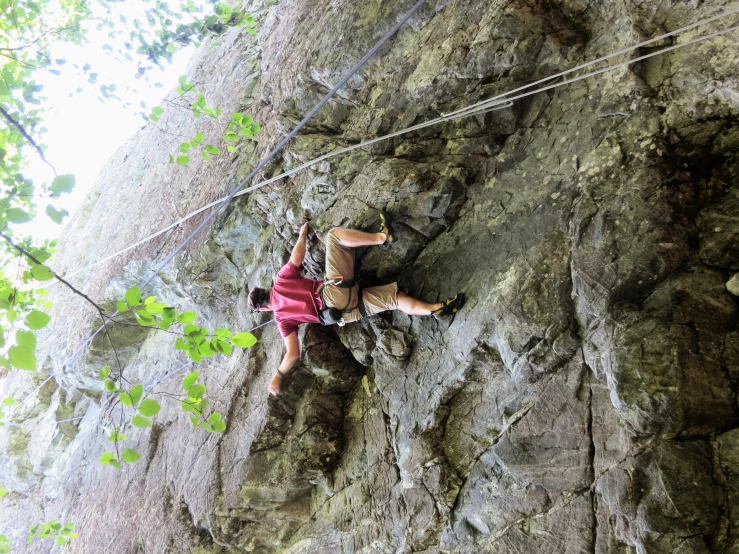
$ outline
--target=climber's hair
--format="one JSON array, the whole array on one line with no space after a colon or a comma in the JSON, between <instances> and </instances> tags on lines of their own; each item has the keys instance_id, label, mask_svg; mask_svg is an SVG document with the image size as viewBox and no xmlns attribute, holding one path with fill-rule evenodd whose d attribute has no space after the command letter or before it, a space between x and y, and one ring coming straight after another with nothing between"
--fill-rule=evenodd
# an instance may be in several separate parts
<instances>
[{"instance_id":1,"label":"climber's hair","mask_svg":"<svg viewBox=\"0 0 739 554\"><path fill-rule=\"evenodd\" d=\"M248 304L250 310L255 311L259 309L266 306L270 301L270 296L271 290L256 287L252 289L248 296Z\"/></svg>"}]
</instances>

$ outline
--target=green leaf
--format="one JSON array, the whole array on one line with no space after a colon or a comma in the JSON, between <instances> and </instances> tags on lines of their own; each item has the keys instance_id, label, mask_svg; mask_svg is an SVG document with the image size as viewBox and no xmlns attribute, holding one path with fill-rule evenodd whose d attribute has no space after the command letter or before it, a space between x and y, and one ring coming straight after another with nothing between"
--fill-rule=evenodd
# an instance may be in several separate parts
<instances>
[{"instance_id":1,"label":"green leaf","mask_svg":"<svg viewBox=\"0 0 739 554\"><path fill-rule=\"evenodd\" d=\"M178 78L178 82L182 85L184 86L187 82L187 78L186 75L182 75Z\"/></svg>"},{"instance_id":2,"label":"green leaf","mask_svg":"<svg viewBox=\"0 0 739 554\"><path fill-rule=\"evenodd\" d=\"M226 134L223 138L224 138L224 140L233 142L237 141L239 137L236 133L228 131Z\"/></svg>"},{"instance_id":3,"label":"green leaf","mask_svg":"<svg viewBox=\"0 0 739 554\"><path fill-rule=\"evenodd\" d=\"M5 216L9 222L14 223L26 223L32 219L30 215L22 209L18 208L10 208L5 211Z\"/></svg>"},{"instance_id":4,"label":"green leaf","mask_svg":"<svg viewBox=\"0 0 739 554\"><path fill-rule=\"evenodd\" d=\"M99 371L98 375L100 379L105 379L110 373L110 367L106 365L106 366Z\"/></svg>"},{"instance_id":5,"label":"green leaf","mask_svg":"<svg viewBox=\"0 0 739 554\"><path fill-rule=\"evenodd\" d=\"M214 412L208 419L211 424L221 421L221 414L217 412Z\"/></svg>"},{"instance_id":6,"label":"green leaf","mask_svg":"<svg viewBox=\"0 0 739 554\"><path fill-rule=\"evenodd\" d=\"M123 391L119 393L119 397L121 404L122 404L127 407L131 407L134 404L130 394L125 391Z\"/></svg>"},{"instance_id":7,"label":"green leaf","mask_svg":"<svg viewBox=\"0 0 739 554\"><path fill-rule=\"evenodd\" d=\"M160 411L161 407L159 403L152 399L145 399L139 406L139 412L143 415L148 417L152 417L156 415Z\"/></svg>"},{"instance_id":8,"label":"green leaf","mask_svg":"<svg viewBox=\"0 0 739 554\"><path fill-rule=\"evenodd\" d=\"M104 388L109 392L115 392L117 389L116 385L113 381L108 379L109 380L106 380L104 384Z\"/></svg>"},{"instance_id":9,"label":"green leaf","mask_svg":"<svg viewBox=\"0 0 739 554\"><path fill-rule=\"evenodd\" d=\"M198 350L200 354L204 357L212 357L215 353L211 347L210 348L210 343L206 341L204 341L199 345Z\"/></svg>"},{"instance_id":10,"label":"green leaf","mask_svg":"<svg viewBox=\"0 0 739 554\"><path fill-rule=\"evenodd\" d=\"M235 335L231 338L231 344L238 347L245 348L249 348L258 342L257 341L256 337L250 333L246 332L242 332Z\"/></svg>"},{"instance_id":11,"label":"green leaf","mask_svg":"<svg viewBox=\"0 0 739 554\"><path fill-rule=\"evenodd\" d=\"M46 208L45 212L51 220L57 224L61 224L64 218L70 214L66 209L58 210L56 208L49 204Z\"/></svg>"},{"instance_id":12,"label":"green leaf","mask_svg":"<svg viewBox=\"0 0 739 554\"><path fill-rule=\"evenodd\" d=\"M171 53L175 53L177 50L176 46L172 43L169 43L167 46L167 51Z\"/></svg>"},{"instance_id":13,"label":"green leaf","mask_svg":"<svg viewBox=\"0 0 739 554\"><path fill-rule=\"evenodd\" d=\"M152 114L157 117L161 116L163 114L164 110L162 107L158 106L152 108Z\"/></svg>"},{"instance_id":14,"label":"green leaf","mask_svg":"<svg viewBox=\"0 0 739 554\"><path fill-rule=\"evenodd\" d=\"M100 463L105 466L110 465L112 460L116 460L116 458L114 454L110 452L104 452L99 459Z\"/></svg>"},{"instance_id":15,"label":"green leaf","mask_svg":"<svg viewBox=\"0 0 739 554\"><path fill-rule=\"evenodd\" d=\"M187 389L187 393L190 398L196 399L200 399L207 391L206 387L201 384L197 384Z\"/></svg>"},{"instance_id":16,"label":"green leaf","mask_svg":"<svg viewBox=\"0 0 739 554\"><path fill-rule=\"evenodd\" d=\"M45 281L55 278L53 273L47 266L41 265L34 265L31 269L31 273L33 277L37 280L41 281Z\"/></svg>"},{"instance_id":17,"label":"green leaf","mask_svg":"<svg viewBox=\"0 0 739 554\"><path fill-rule=\"evenodd\" d=\"M147 418L139 415L135 415L132 419L132 424L136 427L142 429L151 427L152 425L151 421Z\"/></svg>"},{"instance_id":18,"label":"green leaf","mask_svg":"<svg viewBox=\"0 0 739 554\"><path fill-rule=\"evenodd\" d=\"M24 346L34 351L36 347L36 337L35 333L28 331L16 331L16 343L19 345Z\"/></svg>"},{"instance_id":19,"label":"green leaf","mask_svg":"<svg viewBox=\"0 0 739 554\"><path fill-rule=\"evenodd\" d=\"M195 141L200 144L202 143L204 139L203 134L202 132L197 132L195 136Z\"/></svg>"},{"instance_id":20,"label":"green leaf","mask_svg":"<svg viewBox=\"0 0 739 554\"><path fill-rule=\"evenodd\" d=\"M10 406L14 404L15 402L14 398L10 397L8 397L3 400L3 404L6 406Z\"/></svg>"},{"instance_id":21,"label":"green leaf","mask_svg":"<svg viewBox=\"0 0 739 554\"><path fill-rule=\"evenodd\" d=\"M60 545L65 545L68 541L68 539L63 536L58 536L56 540L57 544Z\"/></svg>"},{"instance_id":22,"label":"green leaf","mask_svg":"<svg viewBox=\"0 0 739 554\"><path fill-rule=\"evenodd\" d=\"M207 145L206 144L205 149L207 153L212 155L216 155L220 154L220 149L212 145Z\"/></svg>"},{"instance_id":23,"label":"green leaf","mask_svg":"<svg viewBox=\"0 0 739 554\"><path fill-rule=\"evenodd\" d=\"M188 142L184 142L180 144L180 151L183 153L187 153L191 148L191 144Z\"/></svg>"},{"instance_id":24,"label":"green leaf","mask_svg":"<svg viewBox=\"0 0 739 554\"><path fill-rule=\"evenodd\" d=\"M33 310L26 316L25 321L26 326L33 330L39 330L43 328L48 324L50 320L50 316L43 312L37 310Z\"/></svg>"},{"instance_id":25,"label":"green leaf","mask_svg":"<svg viewBox=\"0 0 739 554\"><path fill-rule=\"evenodd\" d=\"M143 385L139 384L132 388L129 392L134 405L137 405L141 399L143 395Z\"/></svg>"},{"instance_id":26,"label":"green leaf","mask_svg":"<svg viewBox=\"0 0 739 554\"><path fill-rule=\"evenodd\" d=\"M209 160L209 154L207 152L203 151L201 152L201 156L205 161Z\"/></svg>"},{"instance_id":27,"label":"green leaf","mask_svg":"<svg viewBox=\"0 0 739 554\"><path fill-rule=\"evenodd\" d=\"M17 314L12 308L7 310L6 316L8 320L8 322L12 324L13 323L17 320Z\"/></svg>"},{"instance_id":28,"label":"green leaf","mask_svg":"<svg viewBox=\"0 0 739 554\"><path fill-rule=\"evenodd\" d=\"M167 307L166 304L154 302L146 306L146 311L150 314L155 315L162 314L165 307Z\"/></svg>"},{"instance_id":29,"label":"green leaf","mask_svg":"<svg viewBox=\"0 0 739 554\"><path fill-rule=\"evenodd\" d=\"M121 457L124 461L130 464L136 463L142 457L140 453L133 449L127 449L122 452Z\"/></svg>"},{"instance_id":30,"label":"green leaf","mask_svg":"<svg viewBox=\"0 0 739 554\"><path fill-rule=\"evenodd\" d=\"M184 324L188 324L196 320L197 318L197 314L193 312L184 312L180 314L179 314L177 318L178 322Z\"/></svg>"},{"instance_id":31,"label":"green leaf","mask_svg":"<svg viewBox=\"0 0 739 554\"><path fill-rule=\"evenodd\" d=\"M198 422L199 420L197 415L191 415L190 418L191 423L193 427L193 429L196 429L198 426Z\"/></svg>"},{"instance_id":32,"label":"green leaf","mask_svg":"<svg viewBox=\"0 0 739 554\"><path fill-rule=\"evenodd\" d=\"M155 318L150 315L147 311L143 310L136 310L135 313L137 320L140 325L150 327L148 326L153 326L156 322Z\"/></svg>"},{"instance_id":33,"label":"green leaf","mask_svg":"<svg viewBox=\"0 0 739 554\"><path fill-rule=\"evenodd\" d=\"M252 133L257 133L261 130L261 126L259 125L252 125L251 128Z\"/></svg>"},{"instance_id":34,"label":"green leaf","mask_svg":"<svg viewBox=\"0 0 739 554\"><path fill-rule=\"evenodd\" d=\"M218 328L213 334L214 336L218 338L225 339L231 336L232 332L228 329L226 328Z\"/></svg>"},{"instance_id":35,"label":"green leaf","mask_svg":"<svg viewBox=\"0 0 739 554\"><path fill-rule=\"evenodd\" d=\"M74 189L76 182L75 176L70 174L56 176L51 184L50 189L53 198L59 198L64 193L69 193Z\"/></svg>"},{"instance_id":36,"label":"green leaf","mask_svg":"<svg viewBox=\"0 0 739 554\"><path fill-rule=\"evenodd\" d=\"M9 349L8 353L8 357L11 364L16 367L24 370L35 371L36 365L36 358L33 349L24 346L16 345Z\"/></svg>"},{"instance_id":37,"label":"green leaf","mask_svg":"<svg viewBox=\"0 0 739 554\"><path fill-rule=\"evenodd\" d=\"M123 434L119 432L119 428L115 428L107 437L109 441L114 443L127 440L127 437Z\"/></svg>"},{"instance_id":38,"label":"green leaf","mask_svg":"<svg viewBox=\"0 0 739 554\"><path fill-rule=\"evenodd\" d=\"M215 352L223 354L223 349L218 339L214 339L209 342L211 350Z\"/></svg>"},{"instance_id":39,"label":"green leaf","mask_svg":"<svg viewBox=\"0 0 739 554\"><path fill-rule=\"evenodd\" d=\"M218 339L218 343L222 353L223 354L229 357L232 353L232 348L230 344L225 340Z\"/></svg>"},{"instance_id":40,"label":"green leaf","mask_svg":"<svg viewBox=\"0 0 739 554\"><path fill-rule=\"evenodd\" d=\"M144 301L144 305L147 306L151 304L156 301L156 296L150 295L152 296L148 296Z\"/></svg>"},{"instance_id":41,"label":"green leaf","mask_svg":"<svg viewBox=\"0 0 739 554\"><path fill-rule=\"evenodd\" d=\"M191 388L197 380L199 376L199 371L194 371L187 375L183 380L182 386L185 391Z\"/></svg>"},{"instance_id":42,"label":"green leaf","mask_svg":"<svg viewBox=\"0 0 739 554\"><path fill-rule=\"evenodd\" d=\"M3 488L0 487L0 498L4 497L7 493L7 491Z\"/></svg>"},{"instance_id":43,"label":"green leaf","mask_svg":"<svg viewBox=\"0 0 739 554\"><path fill-rule=\"evenodd\" d=\"M197 363L199 363L202 361L202 357L200 353L198 352L197 348L189 348L186 353L191 359Z\"/></svg>"},{"instance_id":44,"label":"green leaf","mask_svg":"<svg viewBox=\"0 0 739 554\"><path fill-rule=\"evenodd\" d=\"M109 465L119 470L122 470L122 467L118 459L115 459L110 461Z\"/></svg>"},{"instance_id":45,"label":"green leaf","mask_svg":"<svg viewBox=\"0 0 739 554\"><path fill-rule=\"evenodd\" d=\"M213 431L216 432L221 433L226 430L226 424L220 421L212 425Z\"/></svg>"},{"instance_id":46,"label":"green leaf","mask_svg":"<svg viewBox=\"0 0 739 554\"><path fill-rule=\"evenodd\" d=\"M209 423L201 421L200 420L199 425L200 427L208 431L212 432L213 430L212 426Z\"/></svg>"},{"instance_id":47,"label":"green leaf","mask_svg":"<svg viewBox=\"0 0 739 554\"><path fill-rule=\"evenodd\" d=\"M201 329L199 326L192 324L188 324L184 326L183 332L184 334L189 336L194 334L201 335Z\"/></svg>"},{"instance_id":48,"label":"green leaf","mask_svg":"<svg viewBox=\"0 0 739 554\"><path fill-rule=\"evenodd\" d=\"M128 304L132 306L140 305L141 301L141 290L137 287L132 287L125 293L125 299Z\"/></svg>"},{"instance_id":49,"label":"green leaf","mask_svg":"<svg viewBox=\"0 0 739 554\"><path fill-rule=\"evenodd\" d=\"M186 413L198 414L200 413L195 406L194 406L189 402L185 400L184 399L181 403L181 407L183 411L188 412Z\"/></svg>"},{"instance_id":50,"label":"green leaf","mask_svg":"<svg viewBox=\"0 0 739 554\"><path fill-rule=\"evenodd\" d=\"M129 308L127 303L122 301L117 301L116 306L117 311L122 313L126 312Z\"/></svg>"},{"instance_id":51,"label":"green leaf","mask_svg":"<svg viewBox=\"0 0 739 554\"><path fill-rule=\"evenodd\" d=\"M184 155L181 155L176 158L176 163L180 165L186 165L189 163L190 159L189 157Z\"/></svg>"}]
</instances>

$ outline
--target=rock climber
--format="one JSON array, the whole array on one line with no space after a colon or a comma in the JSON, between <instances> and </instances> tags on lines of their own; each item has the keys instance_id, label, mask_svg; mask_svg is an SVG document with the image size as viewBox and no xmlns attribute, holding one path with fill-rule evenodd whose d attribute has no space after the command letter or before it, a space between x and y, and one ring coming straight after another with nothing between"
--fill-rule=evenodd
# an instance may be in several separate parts
<instances>
[{"instance_id":1,"label":"rock climber","mask_svg":"<svg viewBox=\"0 0 739 554\"><path fill-rule=\"evenodd\" d=\"M326 235L326 254L325 277L324 282L301 277L300 272L306 253L306 241L309 229L309 222L303 224L289 261L277 273L272 289L253 288L249 295L249 308L254 311L273 311L275 320L286 347L286 352L269 384L270 394L278 394L283 377L290 372L300 355L300 347L297 333L299 324L308 323L337 324L341 325L388 310L399 310L410 315L429 316L444 319L456 313L464 304L464 294L460 293L444 302L430 304L411 297L395 283L361 289L354 279L355 248L364 246L394 244L396 239L389 216L382 212L375 232L367 232L345 228L332 228Z\"/></svg>"}]
</instances>

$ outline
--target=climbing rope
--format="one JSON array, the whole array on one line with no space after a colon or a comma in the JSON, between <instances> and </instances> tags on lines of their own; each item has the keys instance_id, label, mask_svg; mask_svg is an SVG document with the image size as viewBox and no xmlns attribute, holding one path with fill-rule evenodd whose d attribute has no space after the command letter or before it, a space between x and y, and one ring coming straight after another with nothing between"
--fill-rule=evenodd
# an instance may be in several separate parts
<instances>
[{"instance_id":1,"label":"climbing rope","mask_svg":"<svg viewBox=\"0 0 739 554\"><path fill-rule=\"evenodd\" d=\"M350 69L347 73L295 127L280 143L267 154L245 179L233 188L229 195L220 201L215 210L188 235L160 265L149 278L139 285L139 288L143 288L151 282L176 256L230 201L252 178L258 174L261 170L335 94L365 64L424 4L426 0L418 0L414 6L369 50L365 56ZM104 324L88 337L83 343L70 357L65 360L64 367L68 364L70 360L78 355L82 350L104 327ZM120 312L116 311L111 317L114 317Z\"/></svg>"},{"instance_id":2,"label":"climbing rope","mask_svg":"<svg viewBox=\"0 0 739 554\"><path fill-rule=\"evenodd\" d=\"M516 100L547 90L573 83L609 71L679 48L736 30L734 27L661 50L596 71L543 88L538 89L510 98L515 93L564 76L633 51L637 49L698 27L739 13L739 7L726 12L707 18L634 45L618 50L599 58L506 92L458 110L442 114L437 118L379 137L347 147L337 149L241 191L230 197L243 195L295 174L302 170L321 162L383 141L441 123L473 116L508 107ZM225 197L214 201L196 210L158 231L125 248L94 263L66 274L65 277L70 277L102 264L154 239L201 213L231 198Z\"/></svg>"}]
</instances>

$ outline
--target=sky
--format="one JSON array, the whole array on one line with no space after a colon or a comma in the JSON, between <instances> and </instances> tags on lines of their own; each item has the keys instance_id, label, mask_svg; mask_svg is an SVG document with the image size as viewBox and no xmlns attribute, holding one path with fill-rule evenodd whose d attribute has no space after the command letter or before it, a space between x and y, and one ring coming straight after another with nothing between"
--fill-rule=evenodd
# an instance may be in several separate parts
<instances>
[{"instance_id":1,"label":"sky","mask_svg":"<svg viewBox=\"0 0 739 554\"><path fill-rule=\"evenodd\" d=\"M62 67L62 76L39 73L35 80L45 86L40 95L50 98L45 104L44 125L48 130L41 142L49 147L44 154L59 174L74 174L76 178L75 190L52 203L58 208L63 208L73 215L95 183L101 169L120 146L145 124L139 113L141 100L146 103L148 113L155 106L160 104L167 93L177 86L177 78L183 74L195 47L190 47L177 52L171 65L163 61L164 71L155 66L147 71L144 78L135 79L138 70L136 62L118 63L102 49L102 45L113 41L94 29L90 29L90 44L82 47L65 44L55 51L55 55L67 60L66 66L90 64L99 77L97 85L89 85L73 69ZM38 215L31 224L17 227L39 239L57 238L70 217L66 217L62 225L55 224L44 213L46 202L42 200L38 202ZM54 176L53 171L36 156L32 156L32 165L25 173L38 185L43 182L50 183ZM116 93L130 101L134 108L125 109L120 102L110 98L100 103L100 85L117 84ZM137 0L128 0L120 9L132 19L142 4ZM153 87L156 82L162 83L162 88Z\"/></svg>"},{"instance_id":2,"label":"sky","mask_svg":"<svg viewBox=\"0 0 739 554\"><path fill-rule=\"evenodd\" d=\"M161 104L167 93L176 87L194 50L192 46L175 52L172 64L163 63L163 71L155 66L146 72L145 78L135 79L138 70L137 63L118 63L102 49L102 45L112 41L92 28L89 34L90 44L81 47L62 44L54 52L54 56L68 60L66 66L90 64L99 77L97 85L90 85L69 67L62 67L62 75L38 72L35 78L38 84L45 85L39 96L50 98L44 104L44 125L48 130L40 142L49 146L44 155L60 174L73 174L77 177L74 191L53 202L54 207L66 209L70 214L61 225L54 223L44 212L47 203L46 199L37 199L38 214L30 224L14 226L14 231L27 234L41 240L57 238L95 184L101 169L120 146L145 124L139 113L141 100L146 104L148 113L153 107ZM42 182L50 183L54 177L53 171L32 152L30 166L24 172L38 187ZM117 93L130 101L134 108L125 109L120 102L110 98L100 103L100 85L117 84ZM143 9L141 0L128 0L120 5L122 11L130 20ZM0 379L0 398L2 398L5 379ZM158 88L153 85L158 82L164 85ZM195 3L205 4L204 0Z\"/></svg>"}]
</instances>

